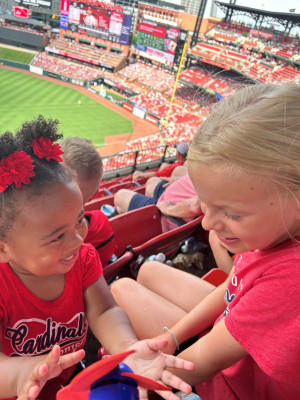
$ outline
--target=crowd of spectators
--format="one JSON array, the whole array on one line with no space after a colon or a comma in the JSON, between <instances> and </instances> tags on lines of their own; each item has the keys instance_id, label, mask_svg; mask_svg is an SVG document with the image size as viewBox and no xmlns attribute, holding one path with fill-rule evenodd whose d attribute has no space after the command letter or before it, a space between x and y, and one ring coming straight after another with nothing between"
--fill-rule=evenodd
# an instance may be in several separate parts
<instances>
[{"instance_id":1,"label":"crowd of spectators","mask_svg":"<svg viewBox=\"0 0 300 400\"><path fill-rule=\"evenodd\" d=\"M119 74L131 80L135 80L144 86L148 87L152 89L160 92L164 92L173 88L175 83L175 74L168 71L160 67L146 63L142 62L138 62L128 66L119 72Z\"/></svg>"},{"instance_id":2,"label":"crowd of spectators","mask_svg":"<svg viewBox=\"0 0 300 400\"><path fill-rule=\"evenodd\" d=\"M47 32L46 31L37 27L32 26L27 24L17 24L13 22L8 22L7 20L3 19L4 20L0 20L0 26L16 30L33 34L38 35L43 35Z\"/></svg>"},{"instance_id":3,"label":"crowd of spectators","mask_svg":"<svg viewBox=\"0 0 300 400\"><path fill-rule=\"evenodd\" d=\"M82 80L80 81L90 80L101 76L101 71L76 63L67 60L52 56L48 55L45 53L40 53L37 58L34 58L33 65L41 68L48 71L62 75L70 78L77 79Z\"/></svg>"},{"instance_id":4,"label":"crowd of spectators","mask_svg":"<svg viewBox=\"0 0 300 400\"><path fill-rule=\"evenodd\" d=\"M75 42L71 40L61 39L55 39L48 45L46 50L53 53L65 55L67 53L68 57L83 61L91 64L91 66L96 65L106 65L115 70L118 70L126 65L126 59L124 55L97 48L97 47L84 44L75 43Z\"/></svg>"},{"instance_id":5,"label":"crowd of spectators","mask_svg":"<svg viewBox=\"0 0 300 400\"><path fill-rule=\"evenodd\" d=\"M219 25L206 35L202 35L200 41L190 52L195 56L205 58L213 63L229 67L240 71L251 78L257 81L270 83L287 82L299 83L298 68L292 63L300 59L299 51L300 47L300 40L295 40L290 44L283 44L274 40L254 37L247 32L248 38L234 31L230 36L226 30L223 34L222 29ZM205 84L206 80L202 75L200 83ZM195 80L195 76L189 79ZM218 91L223 97L223 94Z\"/></svg>"},{"instance_id":6,"label":"crowd of spectators","mask_svg":"<svg viewBox=\"0 0 300 400\"><path fill-rule=\"evenodd\" d=\"M167 100L167 98L163 97L160 93L153 90L145 94L143 94L130 98L131 101L140 106L146 109L151 109L157 106L163 105Z\"/></svg>"}]
</instances>

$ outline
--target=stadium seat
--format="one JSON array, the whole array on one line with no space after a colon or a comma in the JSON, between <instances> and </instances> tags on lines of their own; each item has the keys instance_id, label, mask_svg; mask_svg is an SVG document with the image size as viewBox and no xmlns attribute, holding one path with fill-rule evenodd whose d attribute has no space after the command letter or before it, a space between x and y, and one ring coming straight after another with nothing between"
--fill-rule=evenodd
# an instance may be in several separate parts
<instances>
[{"instance_id":1,"label":"stadium seat","mask_svg":"<svg viewBox=\"0 0 300 400\"><path fill-rule=\"evenodd\" d=\"M124 181L126 182L118 183L116 184L111 186L108 188L110 192L114 194L115 193L119 190L122 189L130 189L134 187L136 187L135 186L134 182L130 181Z\"/></svg>"},{"instance_id":2,"label":"stadium seat","mask_svg":"<svg viewBox=\"0 0 300 400\"><path fill-rule=\"evenodd\" d=\"M141 185L147 184L146 183L149 178L140 178L136 180L138 181L137 182Z\"/></svg>"},{"instance_id":3,"label":"stadium seat","mask_svg":"<svg viewBox=\"0 0 300 400\"><path fill-rule=\"evenodd\" d=\"M130 190L132 190L137 193L145 195L145 193L146 185L144 185L146 184L135 187Z\"/></svg>"},{"instance_id":4,"label":"stadium seat","mask_svg":"<svg viewBox=\"0 0 300 400\"><path fill-rule=\"evenodd\" d=\"M139 246L132 249L132 250L135 255L135 262L131 264L131 273L136 276L139 268L143 261L144 261L151 255L160 253L164 253L167 258L173 256L178 251L185 240L189 237L198 233L200 240L207 242L207 232L203 230L201 223L203 218L203 214L197 218L189 222L170 231L161 234L151 239Z\"/></svg>"},{"instance_id":5,"label":"stadium seat","mask_svg":"<svg viewBox=\"0 0 300 400\"><path fill-rule=\"evenodd\" d=\"M205 274L202 278L204 280L208 282L217 287L218 286L220 285L227 279L228 275L226 272L221 269L217 268L213 268Z\"/></svg>"},{"instance_id":6,"label":"stadium seat","mask_svg":"<svg viewBox=\"0 0 300 400\"><path fill-rule=\"evenodd\" d=\"M93 195L92 200L96 199L101 198L107 195L105 189L107 188L101 188L103 187L99 188L97 192Z\"/></svg>"},{"instance_id":7,"label":"stadium seat","mask_svg":"<svg viewBox=\"0 0 300 400\"><path fill-rule=\"evenodd\" d=\"M165 233L160 233L146 241L142 242L141 237L137 240L143 243L139 245L131 246L128 234L130 231L126 223L126 229L127 237L116 238L117 242L121 243L121 246L126 248L125 244L127 243L127 250L114 262L104 267L103 271L106 279L109 282L119 274L130 276L134 278L136 277L138 270L141 265L150 255L162 252L168 257L172 257L178 251L185 240L191 236L197 234L201 240L207 243L207 233L202 229L201 222L203 217L202 215L186 224ZM147 229L141 229L141 223L137 220L137 234L143 234L143 240L145 237L146 232L150 227L150 223L147 227ZM149 213L153 207L157 207L153 205L149 206ZM112 222L120 216L117 216L110 221ZM161 231L161 226L156 228ZM145 206L140 210L145 210ZM160 217L159 219L159 226L160 224Z\"/></svg>"},{"instance_id":8,"label":"stadium seat","mask_svg":"<svg viewBox=\"0 0 300 400\"><path fill-rule=\"evenodd\" d=\"M114 206L114 195L108 195L110 196L106 196L98 198L93 199L87 203L85 204L84 209L85 211L100 210L102 205L105 204L110 204L108 205Z\"/></svg>"},{"instance_id":9,"label":"stadium seat","mask_svg":"<svg viewBox=\"0 0 300 400\"><path fill-rule=\"evenodd\" d=\"M122 254L128 245L135 247L139 246L154 237L162 233L159 209L154 205L147 206L118 215L110 220L111 225L114 232L117 247L116 256Z\"/></svg>"}]
</instances>

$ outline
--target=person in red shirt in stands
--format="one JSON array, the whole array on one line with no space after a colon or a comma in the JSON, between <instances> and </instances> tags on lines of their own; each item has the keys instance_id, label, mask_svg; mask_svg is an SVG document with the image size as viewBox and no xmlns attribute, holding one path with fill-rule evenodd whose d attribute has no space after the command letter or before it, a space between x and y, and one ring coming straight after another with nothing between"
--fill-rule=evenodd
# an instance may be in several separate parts
<instances>
[{"instance_id":1,"label":"person in red shirt in stands","mask_svg":"<svg viewBox=\"0 0 300 400\"><path fill-rule=\"evenodd\" d=\"M135 181L142 178L159 177L163 179L163 177L167 177L167 178L171 176L173 171L176 167L184 164L185 163L188 151L188 144L183 142L176 145L176 162L175 162L171 164L163 163L159 171L145 171L147 172L140 171L136 171L133 173L132 180Z\"/></svg>"}]
</instances>

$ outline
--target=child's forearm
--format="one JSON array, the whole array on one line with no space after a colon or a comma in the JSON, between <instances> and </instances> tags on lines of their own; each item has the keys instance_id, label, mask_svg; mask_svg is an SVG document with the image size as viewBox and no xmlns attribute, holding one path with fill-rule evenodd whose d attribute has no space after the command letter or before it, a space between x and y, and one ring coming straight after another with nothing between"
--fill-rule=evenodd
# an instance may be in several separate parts
<instances>
[{"instance_id":1,"label":"child's forearm","mask_svg":"<svg viewBox=\"0 0 300 400\"><path fill-rule=\"evenodd\" d=\"M111 354L119 353L126 350L134 343L138 341L131 324L130 320L124 311L120 307L116 306L109 309L99 316L95 323L91 323L90 326L94 334L107 351Z\"/></svg>"},{"instance_id":2,"label":"child's forearm","mask_svg":"<svg viewBox=\"0 0 300 400\"><path fill-rule=\"evenodd\" d=\"M200 333L204 330L212 326L215 321L220 314L225 310L226 304L225 306L224 296L225 292L228 282L229 277L225 282L214 290L206 297L190 312L173 326L169 327L172 332L175 336L179 344L196 335Z\"/></svg>"},{"instance_id":3,"label":"child's forearm","mask_svg":"<svg viewBox=\"0 0 300 400\"><path fill-rule=\"evenodd\" d=\"M32 371L36 365L38 365L46 356L30 357L9 357L0 352L0 398L6 398L15 397L19 394L22 389L22 383L27 381L25 375L28 375L28 371Z\"/></svg>"},{"instance_id":4,"label":"child's forearm","mask_svg":"<svg viewBox=\"0 0 300 400\"><path fill-rule=\"evenodd\" d=\"M194 371L180 371L170 370L192 386L195 386L210 379L221 371L229 367L248 355L247 351L233 338L226 327L224 318L219 321L209 333L201 338L177 356L194 363L195 367Z\"/></svg>"},{"instance_id":5,"label":"child's forearm","mask_svg":"<svg viewBox=\"0 0 300 400\"><path fill-rule=\"evenodd\" d=\"M0 351L0 398L14 397L36 399L47 381L59 375L63 370L75 365L84 357L84 350L79 350L73 353L66 354L61 356L60 353L60 347L56 344L51 351L46 355L30 357L7 357Z\"/></svg>"}]
</instances>

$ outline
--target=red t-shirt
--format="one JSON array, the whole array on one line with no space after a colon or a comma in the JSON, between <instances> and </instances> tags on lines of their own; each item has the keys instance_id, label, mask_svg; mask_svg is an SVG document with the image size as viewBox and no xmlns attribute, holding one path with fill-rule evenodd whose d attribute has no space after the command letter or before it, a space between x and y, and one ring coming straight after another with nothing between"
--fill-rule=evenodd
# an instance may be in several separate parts
<instances>
[{"instance_id":1,"label":"red t-shirt","mask_svg":"<svg viewBox=\"0 0 300 400\"><path fill-rule=\"evenodd\" d=\"M235 257L234 266L235 272L226 291L225 298L227 307L223 315L227 329L230 333L247 351L249 355L232 366L226 369L210 380L196 387L198 394L205 400L217 399L238 400L298 400L300 396L300 304L299 299L300 289L300 238L297 238L298 242L294 240L289 240L274 248L262 251L244 253Z\"/></svg>"},{"instance_id":2,"label":"red t-shirt","mask_svg":"<svg viewBox=\"0 0 300 400\"><path fill-rule=\"evenodd\" d=\"M184 162L175 162L169 165L168 165L161 170L157 171L156 172L156 176L159 177L171 177L173 171L176 167L184 164Z\"/></svg>"},{"instance_id":3,"label":"red t-shirt","mask_svg":"<svg viewBox=\"0 0 300 400\"><path fill-rule=\"evenodd\" d=\"M87 330L87 323L83 298L84 291L102 275L102 267L97 252L91 245L83 244L80 250L78 258L74 266L65 276L65 285L63 293L55 301L44 301L34 295L19 279L8 264L0 264L0 280L1 284L0 297L0 315L2 352L8 356L32 356L46 354L57 344L61 346L61 354L71 353L84 347ZM75 366L63 371L60 376L48 382L38 398L44 400L54 400L56 391L68 381L75 368Z\"/></svg>"},{"instance_id":4,"label":"red t-shirt","mask_svg":"<svg viewBox=\"0 0 300 400\"><path fill-rule=\"evenodd\" d=\"M85 239L85 243L89 243L93 245L96 249L100 257L101 262L103 266L107 265L108 261L112 256L115 252L116 248L114 233L110 224L109 220L103 212L99 210L95 210L91 211L86 211L85 214L89 222L89 226L88 233Z\"/></svg>"}]
</instances>

